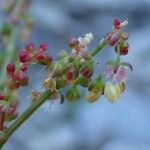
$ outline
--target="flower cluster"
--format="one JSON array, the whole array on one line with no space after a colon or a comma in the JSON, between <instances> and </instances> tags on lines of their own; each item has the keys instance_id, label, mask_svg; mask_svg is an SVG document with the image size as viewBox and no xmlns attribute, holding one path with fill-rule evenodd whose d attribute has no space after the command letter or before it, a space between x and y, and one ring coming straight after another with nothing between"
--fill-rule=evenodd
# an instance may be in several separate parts
<instances>
[{"instance_id":1,"label":"flower cluster","mask_svg":"<svg viewBox=\"0 0 150 150\"><path fill-rule=\"evenodd\" d=\"M104 94L108 99L109 100L113 102L117 101L119 98L119 97L124 90L125 90L126 80L130 71L132 71L132 66L128 63L123 62L123 63L116 64L116 62L111 62L111 63L109 62L106 66L104 73L104 77L105 76L107 81L105 87Z\"/></svg>"},{"instance_id":2,"label":"flower cluster","mask_svg":"<svg viewBox=\"0 0 150 150\"><path fill-rule=\"evenodd\" d=\"M127 55L128 53L129 45L127 41L128 37L128 34L127 33L123 31L124 27L126 27L128 23L126 19L125 21L121 23L118 19L115 19L114 22L112 31L106 35L105 40L106 43L111 46L114 46L115 48L116 53L118 53L120 55Z\"/></svg>"},{"instance_id":3,"label":"flower cluster","mask_svg":"<svg viewBox=\"0 0 150 150\"><path fill-rule=\"evenodd\" d=\"M28 85L29 83L29 79L27 75L27 72L30 65L34 63L39 63L45 65L47 65L51 63L53 59L51 56L46 53L47 47L48 46L44 43L41 43L38 48L35 48L33 43L30 43L26 45L22 51L21 50L18 56L19 63L16 65L12 63L8 64L6 67L7 80L5 86L5 94L0 94L0 114L3 114L5 117L5 121L11 121L11 120L16 118L17 116L17 109L18 103L16 95L16 91L19 87L23 87Z\"/></svg>"},{"instance_id":4,"label":"flower cluster","mask_svg":"<svg viewBox=\"0 0 150 150\"><path fill-rule=\"evenodd\" d=\"M117 57L115 61L109 61L106 66L104 73L100 73L95 79L93 79L94 67L95 62L92 56L88 50L88 44L92 41L93 37L92 33L85 34L83 38L81 37L77 38L71 37L69 41L69 46L72 50L70 54L63 52L59 61L52 62L54 63L48 67L49 69L48 77L45 80L43 84L45 88L58 93L58 97L60 89L68 85L71 87L66 94L66 98L70 101L77 101L80 97L79 86L87 87L86 97L89 102L93 102L97 100L103 93L107 97L109 101L113 102L118 100L120 95L125 89L126 81L128 74L132 69L131 65L129 63L121 62L120 59L120 55L126 55L128 52L128 45L127 41L128 37L126 33L122 29L128 24L127 20L122 23L116 19L114 21L113 28L112 32L108 33L103 41L105 43L109 45L114 46L117 53Z\"/></svg>"},{"instance_id":5,"label":"flower cluster","mask_svg":"<svg viewBox=\"0 0 150 150\"><path fill-rule=\"evenodd\" d=\"M6 66L6 73L8 78L5 89L6 89L6 94L0 94L0 114L4 114L6 119L8 120L17 116L17 109L18 103L16 99L16 95L15 90L22 86L26 86L30 83L27 74L28 69L31 64L38 63L46 66L46 70L47 74L43 82L44 89L49 91L52 95L48 99L53 99L60 98L61 104L64 102L65 96L68 101L73 102L79 99L81 95L80 90L81 87L87 88L86 96L87 102L94 102L99 99L102 95L106 96L109 101L114 102L118 100L121 94L125 89L126 85L126 81L128 74L132 69L132 67L129 63L125 62L121 62L120 57L122 55L127 55L129 46L127 40L128 36L123 30L127 24L127 20L121 23L118 19L114 19L113 28L111 32L106 35L105 37L94 50L94 53L88 51L88 46L94 37L92 33L85 34L83 38L82 37L76 38L72 37L69 41L69 46L72 52L68 53L65 51L60 52L58 60L54 60L51 56L46 53L47 47L46 43L41 43L36 49L33 43L27 44L19 54L18 58L19 62L18 65L11 63ZM114 46L115 51L117 55L116 59L108 62L105 67L104 72L100 72L96 74L94 74L95 67L94 54L101 50L106 45ZM32 102L35 102L37 98L43 93L35 90L33 90L31 96ZM65 88L67 85L67 93Z\"/></svg>"}]
</instances>

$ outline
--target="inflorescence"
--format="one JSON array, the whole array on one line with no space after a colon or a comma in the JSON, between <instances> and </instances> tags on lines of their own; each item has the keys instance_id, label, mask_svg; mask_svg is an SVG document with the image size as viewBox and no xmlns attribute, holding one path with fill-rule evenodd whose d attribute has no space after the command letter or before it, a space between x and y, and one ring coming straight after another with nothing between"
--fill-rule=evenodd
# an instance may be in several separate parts
<instances>
[{"instance_id":1,"label":"inflorescence","mask_svg":"<svg viewBox=\"0 0 150 150\"><path fill-rule=\"evenodd\" d=\"M71 102L77 101L80 97L80 93L79 86L85 87L87 90L86 94L86 98L88 102L93 102L99 99L103 95L107 97L110 102L117 102L121 94L125 90L126 86L126 80L130 71L132 71L132 66L127 62L121 62L120 57L122 55L127 55L128 53L129 45L127 41L128 39L128 34L123 31L128 24L127 20L121 22L115 18L111 32L109 32L99 44L100 45L110 46L114 48L114 52L117 54L115 60L109 60L106 64L105 69L100 71L98 75L94 75L95 65L95 61L92 53L88 50L88 46L93 39L93 34L91 33L86 34L83 38L81 37L77 38L71 37L69 41L69 46L71 49L71 53L69 54L65 51L59 52L59 60L54 60L51 55L46 54L47 49L47 45L44 43L42 43L36 48L33 43L28 43L18 55L19 64L15 64L11 63L6 66L6 70L7 80L5 84L5 92L0 94L0 114L3 115L4 120L2 128L6 128L6 124L17 117L17 112L18 102L16 94L17 89L21 87L28 86L29 82L29 79L27 75L28 67L32 64L38 63L46 66L46 77L43 82L43 86L45 90L49 90L52 94L48 99L53 99L60 98L63 104L65 97ZM42 92L34 90L31 95L31 99L33 104ZM67 86L69 90L66 92L62 89Z\"/></svg>"}]
</instances>

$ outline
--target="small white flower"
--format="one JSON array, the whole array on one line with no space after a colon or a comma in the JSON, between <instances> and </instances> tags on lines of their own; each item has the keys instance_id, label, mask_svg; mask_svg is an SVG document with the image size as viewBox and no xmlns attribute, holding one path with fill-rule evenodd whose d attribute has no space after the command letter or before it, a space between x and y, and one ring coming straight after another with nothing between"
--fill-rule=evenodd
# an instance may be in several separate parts
<instances>
[{"instance_id":1,"label":"small white flower","mask_svg":"<svg viewBox=\"0 0 150 150\"><path fill-rule=\"evenodd\" d=\"M122 27L124 27L128 25L128 20L127 19L119 25Z\"/></svg>"},{"instance_id":2,"label":"small white flower","mask_svg":"<svg viewBox=\"0 0 150 150\"><path fill-rule=\"evenodd\" d=\"M84 38L80 37L78 39L79 43L84 46L87 47L87 46L91 41L93 38L93 34L92 33L88 33L87 35L86 33Z\"/></svg>"}]
</instances>

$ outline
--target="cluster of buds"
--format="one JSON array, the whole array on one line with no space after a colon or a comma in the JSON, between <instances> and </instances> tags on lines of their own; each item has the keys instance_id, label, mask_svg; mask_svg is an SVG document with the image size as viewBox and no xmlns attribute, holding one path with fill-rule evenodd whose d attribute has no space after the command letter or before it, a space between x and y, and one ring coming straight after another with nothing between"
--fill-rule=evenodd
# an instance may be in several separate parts
<instances>
[{"instance_id":1,"label":"cluster of buds","mask_svg":"<svg viewBox=\"0 0 150 150\"><path fill-rule=\"evenodd\" d=\"M120 55L127 55L128 53L129 45L127 41L128 37L128 34L122 30L125 28L123 27L127 26L128 22L126 19L124 22L120 22L117 18L116 20L115 18L112 31L106 35L105 40L106 43L111 46L114 46L115 50L115 52L119 54Z\"/></svg>"},{"instance_id":2,"label":"cluster of buds","mask_svg":"<svg viewBox=\"0 0 150 150\"><path fill-rule=\"evenodd\" d=\"M47 47L48 46L44 43L41 43L38 48L35 48L33 43L28 43L30 44L26 44L23 50L19 52L18 59L19 63L17 65L12 63L10 63L6 66L6 70L7 80L5 86L5 94L0 94L0 115L4 117L5 118L5 122L4 123L11 120L16 118L17 116L17 112L18 102L16 96L16 91L19 87L23 87L28 85L29 83L29 79L27 75L27 73L28 69L31 64L38 63L43 65L47 65L51 63L53 58L46 53ZM35 94L34 92L34 96L35 98ZM37 96L40 94L36 95ZM0 127L1 129L1 124Z\"/></svg>"}]
</instances>

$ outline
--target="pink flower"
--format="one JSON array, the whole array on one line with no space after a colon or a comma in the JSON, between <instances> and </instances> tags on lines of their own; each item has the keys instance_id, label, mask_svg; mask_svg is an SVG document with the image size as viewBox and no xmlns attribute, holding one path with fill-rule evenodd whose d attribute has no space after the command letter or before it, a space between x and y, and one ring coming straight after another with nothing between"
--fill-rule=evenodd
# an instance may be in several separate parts
<instances>
[{"instance_id":1,"label":"pink flower","mask_svg":"<svg viewBox=\"0 0 150 150\"><path fill-rule=\"evenodd\" d=\"M107 66L105 70L104 71L104 75L108 78L112 77L114 74L113 66L109 66L111 65Z\"/></svg>"},{"instance_id":2,"label":"pink flower","mask_svg":"<svg viewBox=\"0 0 150 150\"><path fill-rule=\"evenodd\" d=\"M128 73L129 73L129 69L127 67L121 66L117 69L117 71L115 75L116 80L118 81L122 81L126 79L127 79Z\"/></svg>"}]
</instances>

